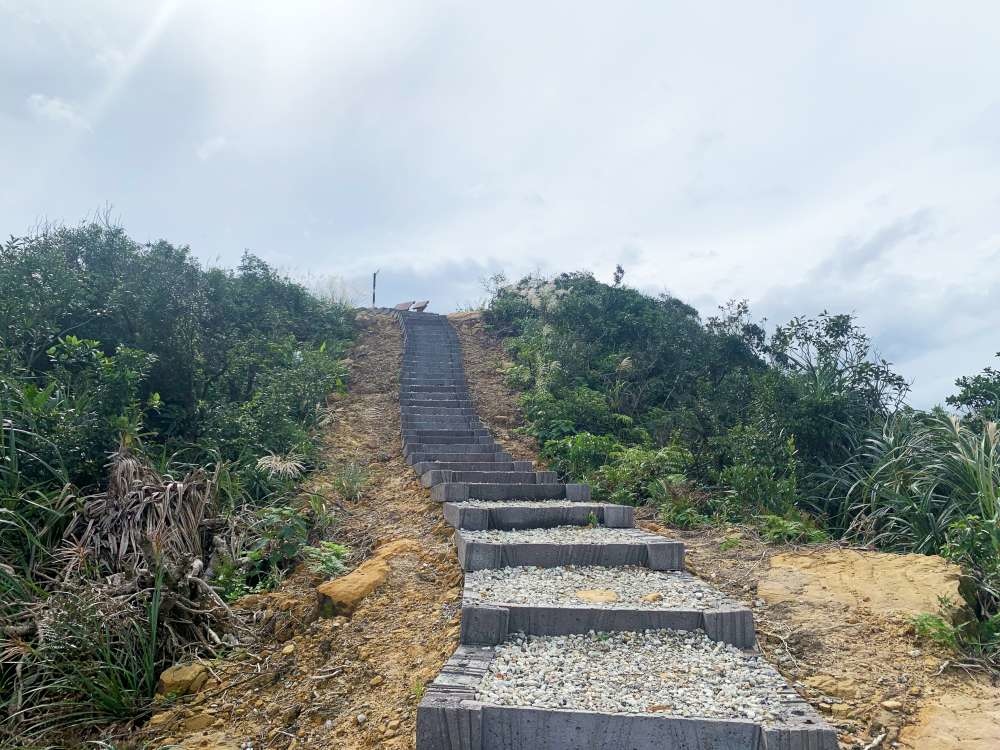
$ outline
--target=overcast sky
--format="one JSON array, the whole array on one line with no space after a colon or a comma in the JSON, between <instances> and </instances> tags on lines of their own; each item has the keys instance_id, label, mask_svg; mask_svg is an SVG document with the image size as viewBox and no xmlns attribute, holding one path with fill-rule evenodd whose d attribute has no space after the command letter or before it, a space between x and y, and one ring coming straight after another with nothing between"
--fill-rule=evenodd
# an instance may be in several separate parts
<instances>
[{"instance_id":1,"label":"overcast sky","mask_svg":"<svg viewBox=\"0 0 1000 750\"><path fill-rule=\"evenodd\" d=\"M184 2L0 0L0 234L23 234L42 220L75 223L107 202L135 238L187 244L204 260L232 265L246 248L296 275L338 276L362 293L379 267L380 302L429 297L434 311L448 311L482 298L480 279L502 269L508 276L588 269L605 280L621 262L627 283L653 292L668 291L709 314L728 298L745 298L773 323L825 310L857 313L880 349L914 384L913 404L928 406L951 392L954 378L989 365L1000 341L1000 3L890 2L470 2L209 0Z\"/></svg>"}]
</instances>

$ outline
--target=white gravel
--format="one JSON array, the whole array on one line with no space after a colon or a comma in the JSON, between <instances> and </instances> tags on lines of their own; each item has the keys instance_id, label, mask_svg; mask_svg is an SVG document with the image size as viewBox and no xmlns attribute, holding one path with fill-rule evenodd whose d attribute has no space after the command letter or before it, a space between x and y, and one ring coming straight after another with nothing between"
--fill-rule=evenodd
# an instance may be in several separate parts
<instances>
[{"instance_id":1,"label":"white gravel","mask_svg":"<svg viewBox=\"0 0 1000 750\"><path fill-rule=\"evenodd\" d=\"M683 571L657 571L635 566L612 568L592 566L546 568L530 567L515 567L474 571L465 573L465 598L492 604L517 604L545 606L621 609L668 609L681 608L702 610L736 606L735 602L713 587ZM618 599L610 602L593 602L577 596L579 591L614 592Z\"/></svg>"},{"instance_id":2,"label":"white gravel","mask_svg":"<svg viewBox=\"0 0 1000 750\"><path fill-rule=\"evenodd\" d=\"M553 500L524 500L508 499L497 501L477 500L473 499L452 504L462 507L487 508L504 507L516 506L519 507L578 507L585 506L602 505L602 503L583 501Z\"/></svg>"},{"instance_id":3,"label":"white gravel","mask_svg":"<svg viewBox=\"0 0 1000 750\"><path fill-rule=\"evenodd\" d=\"M612 543L647 544L653 536L633 529L622 528L594 527L569 525L555 527L518 530L464 530L460 532L470 541L493 543L540 543L563 544L601 544Z\"/></svg>"},{"instance_id":4,"label":"white gravel","mask_svg":"<svg viewBox=\"0 0 1000 750\"><path fill-rule=\"evenodd\" d=\"M789 709L782 705L779 691L786 684L779 674L759 656L749 656L731 646L711 640L698 631L652 630L648 631L540 637L516 635L496 648L496 656L478 689L478 701L495 705L554 708L612 713L647 714L655 713L689 717L745 719L766 723L779 723L790 716Z\"/></svg>"}]
</instances>

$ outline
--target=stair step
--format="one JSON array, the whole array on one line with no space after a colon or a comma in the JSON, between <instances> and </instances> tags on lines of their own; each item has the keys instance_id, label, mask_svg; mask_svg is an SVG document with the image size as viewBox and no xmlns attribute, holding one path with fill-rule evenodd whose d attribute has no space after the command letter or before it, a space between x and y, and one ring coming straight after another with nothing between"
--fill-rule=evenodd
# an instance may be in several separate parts
<instances>
[{"instance_id":1,"label":"stair step","mask_svg":"<svg viewBox=\"0 0 1000 750\"><path fill-rule=\"evenodd\" d=\"M444 482L459 483L491 483L531 485L556 483L558 478L557 472L545 471L538 472L492 471L469 471L431 470L421 475L421 481L424 487L431 487Z\"/></svg>"},{"instance_id":2,"label":"stair step","mask_svg":"<svg viewBox=\"0 0 1000 750\"><path fill-rule=\"evenodd\" d=\"M425 462L414 466L414 470L421 475L426 472L439 469L443 470L464 471L534 471L534 462L528 461L494 461L465 461Z\"/></svg>"},{"instance_id":3,"label":"stair step","mask_svg":"<svg viewBox=\"0 0 1000 750\"><path fill-rule=\"evenodd\" d=\"M506 687L535 679L541 667L533 651L516 645L460 646L428 687L417 709L416 745L421 750L576 750L580 748L627 748L631 750L838 750L837 733L761 657L728 649L718 653L718 645L703 635L696 667L676 670L667 683L661 673L674 665L649 658L639 662L627 676L628 684L607 685L612 697L637 694L645 699L626 713L595 709L594 702L606 696L592 692L584 681L596 653L612 671L617 664L633 664L637 639L647 644L644 650L677 655L677 662L684 661L692 646L682 647L677 633L659 630L646 634L594 635L572 636L578 640L572 653L566 653L566 637L532 637L532 643L565 657L560 666L562 692L569 706L557 708L539 704L539 699L514 699L527 693ZM712 689L717 704L725 700L732 705L706 710L697 702L673 713L670 709L688 691L702 692L705 670L721 675ZM746 680L727 676L735 672L755 675L752 713L746 708ZM496 658L504 660L503 682L496 682L490 668ZM764 719L764 711L775 711L776 719ZM504 698L493 698L487 689L491 689Z\"/></svg>"},{"instance_id":4,"label":"stair step","mask_svg":"<svg viewBox=\"0 0 1000 750\"><path fill-rule=\"evenodd\" d=\"M519 567L468 572L465 576L462 616L462 644L495 645L504 641L510 633L546 636L604 632L658 630L702 630L709 638L743 649L754 649L756 640L752 612L694 576L683 571L655 571L640 567L607 568L601 567L555 568ZM592 594L603 594L604 601Z\"/></svg>"},{"instance_id":5,"label":"stair step","mask_svg":"<svg viewBox=\"0 0 1000 750\"><path fill-rule=\"evenodd\" d=\"M581 501L554 500L550 501L472 501L443 504L444 518L455 528L471 530L512 530L536 528L547 528L570 525L585 526L595 519L602 526L617 528L632 528L634 524L634 508L629 506Z\"/></svg>"},{"instance_id":6,"label":"stair step","mask_svg":"<svg viewBox=\"0 0 1000 750\"><path fill-rule=\"evenodd\" d=\"M557 483L543 484L481 483L448 482L435 485L432 489L432 498L440 502L462 502L473 499L490 500L506 500L510 499L539 500L566 499L576 501L585 501L590 499L590 485Z\"/></svg>"},{"instance_id":7,"label":"stair step","mask_svg":"<svg viewBox=\"0 0 1000 750\"><path fill-rule=\"evenodd\" d=\"M507 567L532 566L549 568L560 566L592 566L618 567L636 565L658 570L679 570L683 568L684 544L636 529L573 527L565 526L552 529L533 529L506 531L489 530L477 531L455 530L455 542L460 564L465 571Z\"/></svg>"},{"instance_id":8,"label":"stair step","mask_svg":"<svg viewBox=\"0 0 1000 750\"><path fill-rule=\"evenodd\" d=\"M401 413L406 416L476 416L476 412L472 407L432 406L414 406L406 405L401 407Z\"/></svg>"},{"instance_id":9,"label":"stair step","mask_svg":"<svg viewBox=\"0 0 1000 750\"><path fill-rule=\"evenodd\" d=\"M451 463L467 460L472 462L511 461L512 457L508 452L498 450L471 452L452 452L445 450L436 450L432 451L422 451L404 452L404 457L410 465L417 466L428 465L437 461ZM475 446L481 448L486 446Z\"/></svg>"},{"instance_id":10,"label":"stair step","mask_svg":"<svg viewBox=\"0 0 1000 750\"><path fill-rule=\"evenodd\" d=\"M501 452L498 447L485 443L457 443L453 444L443 443L416 443L406 445L405 455L409 456L418 453L425 453L451 455L462 454L486 454L495 455Z\"/></svg>"},{"instance_id":11,"label":"stair step","mask_svg":"<svg viewBox=\"0 0 1000 750\"><path fill-rule=\"evenodd\" d=\"M447 430L407 430L401 433L404 439L445 437L449 438L458 437L468 437L473 438L490 437L489 431L485 429ZM435 442L432 440L426 440L423 442Z\"/></svg>"},{"instance_id":12,"label":"stair step","mask_svg":"<svg viewBox=\"0 0 1000 750\"><path fill-rule=\"evenodd\" d=\"M421 436L408 438L405 434L402 439L404 448L404 453L422 450L424 446L431 445L441 446L446 445L477 445L480 451L499 449L492 437L488 435L465 436L447 437L449 436L431 437Z\"/></svg>"}]
</instances>

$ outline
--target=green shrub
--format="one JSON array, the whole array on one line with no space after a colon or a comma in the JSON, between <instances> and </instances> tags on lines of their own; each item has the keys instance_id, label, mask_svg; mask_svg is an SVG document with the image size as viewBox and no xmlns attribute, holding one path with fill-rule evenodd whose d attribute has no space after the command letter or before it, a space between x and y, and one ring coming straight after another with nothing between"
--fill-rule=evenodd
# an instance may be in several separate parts
<instances>
[{"instance_id":1,"label":"green shrub","mask_svg":"<svg viewBox=\"0 0 1000 750\"><path fill-rule=\"evenodd\" d=\"M113 599L104 597L99 589L80 588L62 591L50 597L46 603L46 638L27 646L27 652L20 652L16 709L0 723L0 745L8 728L22 741L45 737L52 731L80 730L114 721L129 720L150 710L158 673L166 664L159 648L160 591L158 586L144 599Z\"/></svg>"},{"instance_id":2,"label":"green shrub","mask_svg":"<svg viewBox=\"0 0 1000 750\"><path fill-rule=\"evenodd\" d=\"M819 543L827 540L828 536L824 531L816 527L814 521L803 514L798 517L786 517L768 514L760 516L756 521L765 540L770 543Z\"/></svg>"},{"instance_id":3,"label":"green shrub","mask_svg":"<svg viewBox=\"0 0 1000 750\"><path fill-rule=\"evenodd\" d=\"M650 485L656 480L663 480L672 483L684 481L684 472L691 460L691 453L676 443L657 450L638 447L625 448L614 452L610 461L599 469L594 476L594 491L597 496L612 502L630 505L641 505L650 499Z\"/></svg>"},{"instance_id":4,"label":"green shrub","mask_svg":"<svg viewBox=\"0 0 1000 750\"><path fill-rule=\"evenodd\" d=\"M551 469L558 472L564 478L575 480L583 480L609 461L613 453L623 450L623 446L611 436L603 435L594 435L587 432L583 432L560 439L547 441L542 447L541 457L548 462Z\"/></svg>"},{"instance_id":5,"label":"green shrub","mask_svg":"<svg viewBox=\"0 0 1000 750\"><path fill-rule=\"evenodd\" d=\"M315 428L328 393L343 389L345 370L340 358L354 328L351 307L318 299L249 253L235 271L202 268L186 247L134 242L119 228L97 223L74 228L60 228L0 244L0 561L0 651L8 656L0 664L0 738L58 736L62 729L136 718L146 710L158 667L184 653L217 648L220 607L213 588L228 600L271 586L305 555L332 570L341 551L316 542L333 523L324 505L299 512L289 503L301 480L318 463ZM163 629L147 577L165 574ZM101 554L119 545L132 549L129 555ZM191 575L174 569L196 556ZM155 516L168 509L166 536Z\"/></svg>"},{"instance_id":6,"label":"green shrub","mask_svg":"<svg viewBox=\"0 0 1000 750\"><path fill-rule=\"evenodd\" d=\"M369 474L367 468L355 462L349 462L336 468L333 473L332 484L337 493L347 501L359 501L369 481Z\"/></svg>"},{"instance_id":7,"label":"green shrub","mask_svg":"<svg viewBox=\"0 0 1000 750\"><path fill-rule=\"evenodd\" d=\"M917 638L929 641L950 650L959 650L960 630L940 616L928 613L923 613L915 616L912 620Z\"/></svg>"},{"instance_id":8,"label":"green shrub","mask_svg":"<svg viewBox=\"0 0 1000 750\"><path fill-rule=\"evenodd\" d=\"M508 367L505 371L505 379L507 384L512 390L519 391L524 391L531 387L534 383L534 378L531 369L523 365L514 364Z\"/></svg>"},{"instance_id":9,"label":"green shrub","mask_svg":"<svg viewBox=\"0 0 1000 750\"><path fill-rule=\"evenodd\" d=\"M719 472L719 482L728 488L737 504L742 508L744 514L763 512L782 515L794 508L798 499L797 486L798 467L794 439L774 438L771 433L755 426L737 425L728 431L725 442L731 463Z\"/></svg>"},{"instance_id":10,"label":"green shrub","mask_svg":"<svg viewBox=\"0 0 1000 750\"><path fill-rule=\"evenodd\" d=\"M308 568L314 572L329 578L336 576L343 572L344 568L343 560L350 552L346 546L328 541L322 541L316 546L307 546L302 549L302 555Z\"/></svg>"},{"instance_id":11,"label":"green shrub","mask_svg":"<svg viewBox=\"0 0 1000 750\"><path fill-rule=\"evenodd\" d=\"M719 545L719 549L724 552L739 548L742 540L739 536L728 536L722 540Z\"/></svg>"},{"instance_id":12,"label":"green shrub","mask_svg":"<svg viewBox=\"0 0 1000 750\"><path fill-rule=\"evenodd\" d=\"M559 391L558 395L546 389L537 389L524 394L520 398L521 406L533 432L541 443L584 432L596 434L628 434L634 427L630 417L612 412L606 398L599 392L584 386Z\"/></svg>"}]
</instances>

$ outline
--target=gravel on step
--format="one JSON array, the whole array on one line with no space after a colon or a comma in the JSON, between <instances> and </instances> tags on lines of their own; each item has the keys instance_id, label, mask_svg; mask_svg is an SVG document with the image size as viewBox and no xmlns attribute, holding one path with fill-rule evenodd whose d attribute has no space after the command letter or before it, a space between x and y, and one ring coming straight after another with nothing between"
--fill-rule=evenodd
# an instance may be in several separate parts
<instances>
[{"instance_id":1,"label":"gravel on step","mask_svg":"<svg viewBox=\"0 0 1000 750\"><path fill-rule=\"evenodd\" d=\"M580 544L605 544L609 543L628 544L647 544L652 536L629 528L619 528L576 526L570 525L547 528L538 528L518 530L488 530L462 531L463 535L470 541L489 543L515 544L520 543Z\"/></svg>"},{"instance_id":2,"label":"gravel on step","mask_svg":"<svg viewBox=\"0 0 1000 750\"><path fill-rule=\"evenodd\" d=\"M517 567L472 571L465 574L465 598L491 604L518 604L538 606L577 607L618 609L712 609L737 606L735 602L716 589L688 573L680 571L657 571L642 567L630 566L615 568L589 566L548 568ZM618 599L610 601L580 598L580 591L614 592Z\"/></svg>"},{"instance_id":3,"label":"gravel on step","mask_svg":"<svg viewBox=\"0 0 1000 750\"><path fill-rule=\"evenodd\" d=\"M453 504L460 507L488 508L509 507L513 506L522 507L580 507L581 505L602 504L597 502L583 502L563 500L528 500L506 499L498 501L478 500L473 499L468 501L454 502Z\"/></svg>"},{"instance_id":4,"label":"gravel on step","mask_svg":"<svg viewBox=\"0 0 1000 750\"><path fill-rule=\"evenodd\" d=\"M647 631L539 637L517 634L496 648L496 656L478 689L478 701L494 705L549 708L635 714L663 714L688 717L746 719L767 724L779 723L790 717L790 710L782 704L780 690L787 685L778 673L761 658L712 640L698 631L651 630Z\"/></svg>"}]
</instances>

